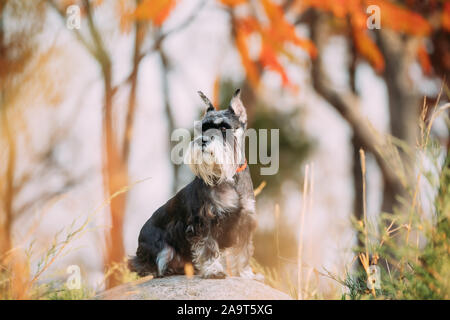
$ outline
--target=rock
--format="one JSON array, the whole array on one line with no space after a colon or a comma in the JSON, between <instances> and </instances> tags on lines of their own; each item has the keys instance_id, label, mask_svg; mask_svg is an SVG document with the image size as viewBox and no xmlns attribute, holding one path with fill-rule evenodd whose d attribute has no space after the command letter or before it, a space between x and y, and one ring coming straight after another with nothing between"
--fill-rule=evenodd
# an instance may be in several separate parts
<instances>
[{"instance_id":1,"label":"rock","mask_svg":"<svg viewBox=\"0 0 450 320\"><path fill-rule=\"evenodd\" d=\"M272 288L258 281L234 277L229 277L225 279L202 279L197 276L190 278L183 276L172 276L168 277L151 279L146 278L133 282L121 285L101 293L95 297L95 299L106 300L153 300L157 299L164 300L179 300L183 299L194 300L292 300L290 296L282 292Z\"/></svg>"}]
</instances>

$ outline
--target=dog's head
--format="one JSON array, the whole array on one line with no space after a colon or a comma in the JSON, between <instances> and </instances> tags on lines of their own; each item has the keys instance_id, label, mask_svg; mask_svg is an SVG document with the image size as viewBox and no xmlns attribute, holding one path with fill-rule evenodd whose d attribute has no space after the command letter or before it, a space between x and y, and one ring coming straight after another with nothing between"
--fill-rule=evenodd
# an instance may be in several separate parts
<instances>
[{"instance_id":1,"label":"dog's head","mask_svg":"<svg viewBox=\"0 0 450 320\"><path fill-rule=\"evenodd\" d=\"M240 98L240 90L238 89L233 96L227 109L223 110L216 110L208 98L201 92L198 93L207 106L205 114L202 120L196 123L194 130L195 132L194 140L190 143L185 160L185 163L189 165L194 174L200 178L208 185L215 185L227 180L231 181L236 172L237 168L245 161L244 145L245 131L247 124L247 116L245 108Z\"/></svg>"}]
</instances>

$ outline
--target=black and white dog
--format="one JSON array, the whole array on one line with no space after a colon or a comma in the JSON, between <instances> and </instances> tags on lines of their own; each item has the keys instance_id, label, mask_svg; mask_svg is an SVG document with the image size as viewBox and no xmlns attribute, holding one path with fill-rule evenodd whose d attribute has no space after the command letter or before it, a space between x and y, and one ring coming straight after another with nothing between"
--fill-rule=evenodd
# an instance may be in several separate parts
<instances>
[{"instance_id":1,"label":"black and white dog","mask_svg":"<svg viewBox=\"0 0 450 320\"><path fill-rule=\"evenodd\" d=\"M190 143L185 160L196 176L194 180L158 209L144 225L139 235L136 256L129 259L129 268L142 276L148 275L161 276L173 274L183 274L185 264L192 263L195 271L205 278L224 278L227 271L234 275L249 278L256 278L248 263L253 253L252 234L256 227L255 210L255 201L252 183L243 148L247 123L247 116L245 108L240 98L240 90L237 90L226 110L216 111L213 105L203 93L199 92L200 96L207 105L207 110L201 122L201 134Z\"/></svg>"}]
</instances>

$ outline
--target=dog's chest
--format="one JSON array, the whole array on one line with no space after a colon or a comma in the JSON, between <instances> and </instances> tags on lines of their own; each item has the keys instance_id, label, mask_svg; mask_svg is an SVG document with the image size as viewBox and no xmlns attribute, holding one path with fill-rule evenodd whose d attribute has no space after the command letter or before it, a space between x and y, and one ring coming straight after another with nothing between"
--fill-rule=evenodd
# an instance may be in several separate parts
<instances>
[{"instance_id":1,"label":"dog's chest","mask_svg":"<svg viewBox=\"0 0 450 320\"><path fill-rule=\"evenodd\" d=\"M240 197L238 192L233 186L229 185L222 185L211 190L211 204L212 210L218 218L226 216L231 213L235 212L240 209Z\"/></svg>"}]
</instances>

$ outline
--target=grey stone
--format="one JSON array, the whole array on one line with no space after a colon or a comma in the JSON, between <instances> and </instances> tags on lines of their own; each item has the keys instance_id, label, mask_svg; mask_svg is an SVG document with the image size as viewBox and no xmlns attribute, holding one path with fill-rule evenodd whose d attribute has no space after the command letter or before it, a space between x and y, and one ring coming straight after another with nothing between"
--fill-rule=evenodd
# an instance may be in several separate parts
<instances>
[{"instance_id":1,"label":"grey stone","mask_svg":"<svg viewBox=\"0 0 450 320\"><path fill-rule=\"evenodd\" d=\"M182 299L195 300L292 300L290 296L258 281L236 277L229 277L225 279L202 279L197 276L189 278L185 276L173 276L169 277L151 279L147 278L121 285L98 294L94 299L109 300L178 300Z\"/></svg>"}]
</instances>

